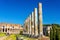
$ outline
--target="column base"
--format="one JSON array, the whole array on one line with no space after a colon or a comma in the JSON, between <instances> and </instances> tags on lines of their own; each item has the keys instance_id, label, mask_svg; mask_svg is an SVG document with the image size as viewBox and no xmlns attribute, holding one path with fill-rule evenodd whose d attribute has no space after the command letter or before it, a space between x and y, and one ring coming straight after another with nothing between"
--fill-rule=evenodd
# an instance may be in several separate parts
<instances>
[{"instance_id":1,"label":"column base","mask_svg":"<svg viewBox=\"0 0 60 40\"><path fill-rule=\"evenodd\" d=\"M43 32L39 32L41 33L37 36L39 37L43 37Z\"/></svg>"}]
</instances>

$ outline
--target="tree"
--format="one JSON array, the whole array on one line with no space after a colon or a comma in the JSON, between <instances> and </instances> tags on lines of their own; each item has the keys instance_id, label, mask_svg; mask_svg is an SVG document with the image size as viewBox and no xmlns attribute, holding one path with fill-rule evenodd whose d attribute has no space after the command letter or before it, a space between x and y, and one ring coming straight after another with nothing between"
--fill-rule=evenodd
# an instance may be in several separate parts
<instances>
[{"instance_id":1,"label":"tree","mask_svg":"<svg viewBox=\"0 0 60 40\"><path fill-rule=\"evenodd\" d=\"M53 40L53 31L50 27L50 40Z\"/></svg>"},{"instance_id":2,"label":"tree","mask_svg":"<svg viewBox=\"0 0 60 40\"><path fill-rule=\"evenodd\" d=\"M56 25L52 25L53 33L53 40L56 40Z\"/></svg>"},{"instance_id":3,"label":"tree","mask_svg":"<svg viewBox=\"0 0 60 40\"><path fill-rule=\"evenodd\" d=\"M56 26L58 25L53 24L52 27L52 29L50 29L50 40L60 40L60 27Z\"/></svg>"},{"instance_id":4,"label":"tree","mask_svg":"<svg viewBox=\"0 0 60 40\"><path fill-rule=\"evenodd\" d=\"M60 40L58 38L58 29L56 29L56 40Z\"/></svg>"}]
</instances>

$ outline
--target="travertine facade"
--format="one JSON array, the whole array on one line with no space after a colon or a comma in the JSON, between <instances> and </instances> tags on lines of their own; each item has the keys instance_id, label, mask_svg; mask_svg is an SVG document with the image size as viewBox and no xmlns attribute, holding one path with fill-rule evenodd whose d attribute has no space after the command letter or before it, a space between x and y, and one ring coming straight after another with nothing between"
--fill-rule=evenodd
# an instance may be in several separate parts
<instances>
[{"instance_id":1,"label":"travertine facade","mask_svg":"<svg viewBox=\"0 0 60 40\"><path fill-rule=\"evenodd\" d=\"M12 24L0 23L0 32L2 32L12 34L19 34L20 33L20 29L22 29L21 25L17 24Z\"/></svg>"}]
</instances>

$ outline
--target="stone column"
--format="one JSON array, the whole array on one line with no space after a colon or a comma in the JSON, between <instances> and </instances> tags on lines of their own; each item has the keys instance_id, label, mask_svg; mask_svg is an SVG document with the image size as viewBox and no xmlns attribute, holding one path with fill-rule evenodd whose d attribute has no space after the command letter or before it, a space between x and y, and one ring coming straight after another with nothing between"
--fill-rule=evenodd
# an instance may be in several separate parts
<instances>
[{"instance_id":1,"label":"stone column","mask_svg":"<svg viewBox=\"0 0 60 40\"><path fill-rule=\"evenodd\" d=\"M24 20L24 26L23 31L24 29L23 34L26 34L25 30L26 32L25 22Z\"/></svg>"},{"instance_id":2,"label":"stone column","mask_svg":"<svg viewBox=\"0 0 60 40\"><path fill-rule=\"evenodd\" d=\"M27 20L28 24L27 22L28 28L28 35L29 33L29 16Z\"/></svg>"},{"instance_id":3,"label":"stone column","mask_svg":"<svg viewBox=\"0 0 60 40\"><path fill-rule=\"evenodd\" d=\"M31 27L32 31L32 36L34 36L34 12L32 12L32 23L31 21L32 29Z\"/></svg>"},{"instance_id":4,"label":"stone column","mask_svg":"<svg viewBox=\"0 0 60 40\"><path fill-rule=\"evenodd\" d=\"M35 35L33 36L37 37L38 35L38 29L37 22L38 24L37 15L37 8L34 9L34 16L35 24L35 28L34 32L35 30Z\"/></svg>"},{"instance_id":5,"label":"stone column","mask_svg":"<svg viewBox=\"0 0 60 40\"><path fill-rule=\"evenodd\" d=\"M24 26L24 33L22 34L27 34L26 27L26 21L25 19Z\"/></svg>"},{"instance_id":6,"label":"stone column","mask_svg":"<svg viewBox=\"0 0 60 40\"><path fill-rule=\"evenodd\" d=\"M26 18L26 32L28 35L28 20Z\"/></svg>"},{"instance_id":7,"label":"stone column","mask_svg":"<svg viewBox=\"0 0 60 40\"><path fill-rule=\"evenodd\" d=\"M41 38L43 35L43 29L42 18L42 3L39 3L38 8L38 17L39 29L39 34Z\"/></svg>"},{"instance_id":8,"label":"stone column","mask_svg":"<svg viewBox=\"0 0 60 40\"><path fill-rule=\"evenodd\" d=\"M25 23L26 29L26 34L28 34L28 23L27 18Z\"/></svg>"},{"instance_id":9,"label":"stone column","mask_svg":"<svg viewBox=\"0 0 60 40\"><path fill-rule=\"evenodd\" d=\"M29 21L30 33L30 37L31 35L31 30L32 32L31 27L31 14L29 17Z\"/></svg>"}]
</instances>

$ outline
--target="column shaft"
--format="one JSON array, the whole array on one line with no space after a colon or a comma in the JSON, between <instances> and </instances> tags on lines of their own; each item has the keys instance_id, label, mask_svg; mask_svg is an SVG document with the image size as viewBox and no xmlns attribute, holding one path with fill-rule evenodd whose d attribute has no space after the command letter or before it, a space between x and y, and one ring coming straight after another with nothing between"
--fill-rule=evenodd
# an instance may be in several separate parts
<instances>
[{"instance_id":1,"label":"column shaft","mask_svg":"<svg viewBox=\"0 0 60 40\"><path fill-rule=\"evenodd\" d=\"M38 36L38 28L37 24L38 20L37 19L37 8L34 9L34 14L35 26L35 36Z\"/></svg>"},{"instance_id":2,"label":"column shaft","mask_svg":"<svg viewBox=\"0 0 60 40\"><path fill-rule=\"evenodd\" d=\"M32 23L31 21L32 29L32 37L34 34L34 12L32 12Z\"/></svg>"},{"instance_id":3,"label":"column shaft","mask_svg":"<svg viewBox=\"0 0 60 40\"><path fill-rule=\"evenodd\" d=\"M28 17L30 17L29 19L29 23L30 27L29 25L30 29L30 36L31 34L31 15Z\"/></svg>"},{"instance_id":4,"label":"column shaft","mask_svg":"<svg viewBox=\"0 0 60 40\"><path fill-rule=\"evenodd\" d=\"M38 20L39 24L39 31L40 31L39 35L42 36L43 36L43 30L42 19L42 3L39 3L38 12L38 16L39 22Z\"/></svg>"}]
</instances>

